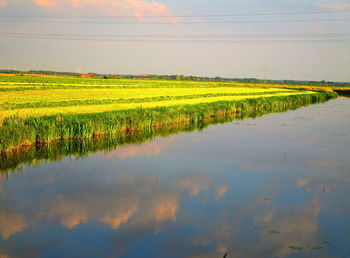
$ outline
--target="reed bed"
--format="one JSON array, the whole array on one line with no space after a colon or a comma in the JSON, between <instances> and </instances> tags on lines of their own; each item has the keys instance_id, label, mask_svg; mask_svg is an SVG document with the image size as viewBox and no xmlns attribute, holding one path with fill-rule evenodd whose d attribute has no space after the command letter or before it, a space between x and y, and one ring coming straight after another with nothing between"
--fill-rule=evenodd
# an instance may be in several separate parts
<instances>
[{"instance_id":1,"label":"reed bed","mask_svg":"<svg viewBox=\"0 0 350 258\"><path fill-rule=\"evenodd\" d=\"M0 173L6 173L19 169L25 164L37 165L42 162L59 160L66 156L74 158L83 157L98 151L112 151L121 146L127 144L142 143L157 136L167 136L178 133L204 129L209 125L229 122L235 120L241 120L259 117L272 112L283 112L299 108L306 105L322 102L334 97L334 93L326 93L322 92L315 95L289 96L285 97L270 97L266 99L253 99L242 102L218 103L212 103L207 106L187 106L168 109L146 110L139 110L135 113L129 111L121 113L117 112L115 114L107 113L96 121L92 118L97 114L90 114L83 119L79 116L60 116L40 118L35 118L31 121L17 120L11 120L14 131L20 136L28 129L32 128L31 134L28 130L28 135L37 139L42 138L51 139L61 133L60 138L48 144L39 141L36 145L28 144L12 151L0 152ZM105 135L90 134L97 128L102 131L109 130L109 134ZM124 122L114 127L114 119L119 121L118 116ZM32 124L42 129L39 134ZM174 120L174 118L190 119L186 121ZM138 127L132 122L133 118L137 121ZM70 140L65 140L65 136L71 136ZM18 127L22 129L22 134L18 131ZM156 118L163 124L158 124ZM5 135L0 129L1 136ZM80 121L79 126L76 120ZM164 124L165 120L169 123ZM125 129L121 132L121 128Z\"/></svg>"},{"instance_id":2,"label":"reed bed","mask_svg":"<svg viewBox=\"0 0 350 258\"><path fill-rule=\"evenodd\" d=\"M225 82L206 82L126 79L103 79L68 77L5 76L0 76L0 149L2 153L32 145L38 145L57 140L70 139L86 139L102 135L112 135L140 130L147 128L157 128L167 125L172 125L185 122L190 123L200 123L213 116L252 114L259 112L267 112L286 109L324 101L337 96L334 92L318 92L312 91L235 85Z\"/></svg>"}]
</instances>

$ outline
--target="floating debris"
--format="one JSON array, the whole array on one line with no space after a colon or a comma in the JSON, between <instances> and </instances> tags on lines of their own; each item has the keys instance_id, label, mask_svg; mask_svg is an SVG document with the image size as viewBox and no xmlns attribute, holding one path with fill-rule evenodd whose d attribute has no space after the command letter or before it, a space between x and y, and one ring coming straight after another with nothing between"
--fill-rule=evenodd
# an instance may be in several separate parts
<instances>
[{"instance_id":1,"label":"floating debris","mask_svg":"<svg viewBox=\"0 0 350 258\"><path fill-rule=\"evenodd\" d=\"M288 246L288 248L296 250L301 250L302 248L303 247L295 246Z\"/></svg>"},{"instance_id":2,"label":"floating debris","mask_svg":"<svg viewBox=\"0 0 350 258\"><path fill-rule=\"evenodd\" d=\"M275 234L280 234L281 232L273 230L271 230L267 232L270 232L268 233Z\"/></svg>"}]
</instances>

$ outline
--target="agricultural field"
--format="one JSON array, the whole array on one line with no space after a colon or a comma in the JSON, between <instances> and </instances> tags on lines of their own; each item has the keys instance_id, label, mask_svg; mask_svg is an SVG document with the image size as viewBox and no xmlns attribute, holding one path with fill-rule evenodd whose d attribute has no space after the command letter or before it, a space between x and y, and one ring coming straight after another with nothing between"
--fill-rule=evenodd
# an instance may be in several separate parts
<instances>
[{"instance_id":1,"label":"agricultural field","mask_svg":"<svg viewBox=\"0 0 350 258\"><path fill-rule=\"evenodd\" d=\"M158 127L162 125L203 120L209 117L227 114L268 110L275 110L279 108L295 108L299 105L311 104L317 101L323 101L336 96L334 92L319 92L302 89L280 88L263 86L238 84L233 82L145 80L139 79L104 79L55 76L9 76L1 75L0 80L0 144L0 152L34 143L44 143L58 139L89 137L105 134L112 134L122 131L130 131L146 127Z\"/></svg>"},{"instance_id":2,"label":"agricultural field","mask_svg":"<svg viewBox=\"0 0 350 258\"><path fill-rule=\"evenodd\" d=\"M96 113L117 110L126 110L138 108L150 108L180 105L186 105L224 101L235 101L244 99L277 96L285 96L299 94L310 94L310 91L301 91L289 89L258 87L252 87L241 85L237 86L229 83L215 82L200 82L152 80L120 79L106 80L104 79L52 77L10 76L0 76L0 120L16 115L20 117L35 117L49 115L64 114Z\"/></svg>"}]
</instances>

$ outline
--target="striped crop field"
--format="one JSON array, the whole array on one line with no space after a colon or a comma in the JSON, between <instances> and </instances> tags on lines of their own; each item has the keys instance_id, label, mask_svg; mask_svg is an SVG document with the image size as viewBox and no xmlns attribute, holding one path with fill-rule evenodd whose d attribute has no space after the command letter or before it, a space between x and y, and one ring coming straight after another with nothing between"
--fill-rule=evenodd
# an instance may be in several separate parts
<instances>
[{"instance_id":1,"label":"striped crop field","mask_svg":"<svg viewBox=\"0 0 350 258\"><path fill-rule=\"evenodd\" d=\"M320 92L298 89L267 87L261 87L249 85L236 84L229 82L201 81L182 81L131 79L107 79L51 76L12 76L0 75L0 152L34 143L44 143L58 139L89 137L104 134L112 134L122 131L138 130L138 128L151 127L182 122L190 122L202 120L210 116L237 112L270 110L275 111L276 107L291 108L329 99L337 95L332 92Z\"/></svg>"},{"instance_id":2,"label":"striped crop field","mask_svg":"<svg viewBox=\"0 0 350 258\"><path fill-rule=\"evenodd\" d=\"M104 79L76 78L63 78L19 76L0 76L0 120L16 115L20 117L34 117L58 114L70 114L95 113L119 110L126 110L138 108L150 108L180 105L186 105L224 101L234 101L252 98L256 98L274 96L285 96L298 94L310 94L310 91L302 91L288 89L257 87L234 86L220 82L191 82L155 80L117 79L108 80Z\"/></svg>"}]
</instances>

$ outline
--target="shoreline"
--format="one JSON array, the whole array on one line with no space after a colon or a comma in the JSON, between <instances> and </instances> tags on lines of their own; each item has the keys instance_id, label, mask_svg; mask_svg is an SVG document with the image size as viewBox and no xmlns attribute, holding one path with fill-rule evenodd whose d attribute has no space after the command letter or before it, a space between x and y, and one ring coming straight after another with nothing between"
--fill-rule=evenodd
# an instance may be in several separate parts
<instances>
[{"instance_id":1,"label":"shoreline","mask_svg":"<svg viewBox=\"0 0 350 258\"><path fill-rule=\"evenodd\" d=\"M253 99L248 99L236 101L224 101L192 105L163 107L147 109L138 109L100 113L95 113L79 115L60 115L22 119L17 117L6 119L0 129L0 157L5 153L17 152L35 146L40 146L59 141L86 139L92 139L100 137L111 136L119 134L129 134L136 131L141 131L147 128L152 128L154 129L169 126L174 126L185 123L193 123L204 122L210 118L223 116L246 115L250 117L258 114L259 112L265 114L275 112L281 112L312 104L328 101L339 96L334 92L323 91L309 94L301 94L297 95L265 97Z\"/></svg>"}]
</instances>

